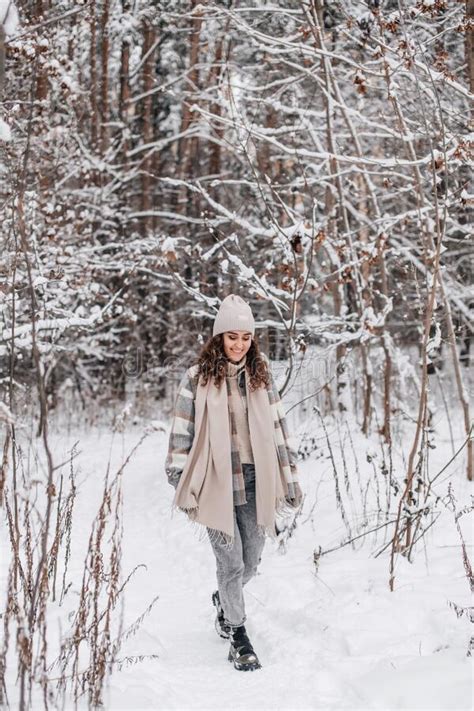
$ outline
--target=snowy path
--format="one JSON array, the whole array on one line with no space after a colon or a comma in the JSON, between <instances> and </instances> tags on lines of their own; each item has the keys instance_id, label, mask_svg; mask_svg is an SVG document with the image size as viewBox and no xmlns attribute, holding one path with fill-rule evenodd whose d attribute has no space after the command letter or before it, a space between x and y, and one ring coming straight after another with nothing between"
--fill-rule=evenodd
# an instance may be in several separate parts
<instances>
[{"instance_id":1,"label":"snowy path","mask_svg":"<svg viewBox=\"0 0 474 711\"><path fill-rule=\"evenodd\" d=\"M287 553L283 555L267 540L258 576L246 586L247 628L263 665L262 671L244 674L235 671L227 659L228 643L217 636L213 627L214 613L209 597L215 586L215 563L208 541L199 540L181 513L169 514L173 491L162 475L165 438L155 434L133 461L125 478L126 524L124 571L143 561L148 569L139 571L127 595L126 612L127 623L132 622L158 593L159 599L138 633L124 648L121 654L159 654L159 660L146 661L123 670L112 678L109 703L111 709L284 709L468 709L471 704L471 671L465 652L468 639L465 621L457 620L446 600L466 601L467 585L458 548L437 548L434 536L429 554L429 576L421 553L415 565L400 565L396 593L388 592L388 558L372 559L367 545L354 553L349 547L323 558L317 578L312 563L314 545L343 537L335 512L328 465L308 462L302 468L302 478L308 501L313 501L319 483L319 503L309 521L307 513L302 516L302 523L289 543ZM458 545L454 529L445 532L437 528L443 544Z\"/></svg>"}]
</instances>

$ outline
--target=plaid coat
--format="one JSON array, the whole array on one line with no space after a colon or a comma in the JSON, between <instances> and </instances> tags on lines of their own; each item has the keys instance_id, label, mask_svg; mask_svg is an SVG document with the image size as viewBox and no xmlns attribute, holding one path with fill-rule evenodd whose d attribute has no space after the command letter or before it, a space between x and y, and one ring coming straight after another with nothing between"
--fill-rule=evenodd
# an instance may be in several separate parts
<instances>
[{"instance_id":1,"label":"plaid coat","mask_svg":"<svg viewBox=\"0 0 474 711\"><path fill-rule=\"evenodd\" d=\"M169 441L168 454L165 463L165 469L169 483L176 487L186 462L187 456L193 444L195 411L194 404L198 382L198 367L196 364L187 370L179 386L175 403ZM297 453L290 443L290 437L283 407L273 376L269 371L270 381L267 390L275 427L275 437L281 466L290 470L292 482L288 482L288 498L299 502L301 494L297 480ZM233 478L234 504L238 505L246 502L244 481L239 452L234 443L235 438L231 437L231 458ZM239 378L239 388L245 400L245 375L243 371ZM235 428L231 413L231 426L232 432ZM227 391L230 395L230 386L226 378Z\"/></svg>"}]
</instances>

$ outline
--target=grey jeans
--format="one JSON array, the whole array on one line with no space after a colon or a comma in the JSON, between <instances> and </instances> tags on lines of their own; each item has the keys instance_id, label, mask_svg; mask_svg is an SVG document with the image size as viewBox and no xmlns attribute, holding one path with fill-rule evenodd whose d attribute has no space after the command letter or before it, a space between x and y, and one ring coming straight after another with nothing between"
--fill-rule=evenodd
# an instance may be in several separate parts
<instances>
[{"instance_id":1,"label":"grey jeans","mask_svg":"<svg viewBox=\"0 0 474 711\"><path fill-rule=\"evenodd\" d=\"M232 548L228 549L217 541L210 539L216 559L216 571L220 602L223 608L226 622L233 626L243 625L246 619L243 591L243 586L255 576L261 557L265 541L265 535L258 530L256 518L255 475L255 469L253 464L242 464L245 485L247 504L234 506L234 528L235 536Z\"/></svg>"}]
</instances>

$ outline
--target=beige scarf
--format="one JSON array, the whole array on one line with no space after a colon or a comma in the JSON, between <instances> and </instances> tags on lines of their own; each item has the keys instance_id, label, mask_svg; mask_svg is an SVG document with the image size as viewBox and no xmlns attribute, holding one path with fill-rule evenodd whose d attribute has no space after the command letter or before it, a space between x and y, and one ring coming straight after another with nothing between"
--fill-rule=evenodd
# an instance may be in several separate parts
<instances>
[{"instance_id":1,"label":"beige scarf","mask_svg":"<svg viewBox=\"0 0 474 711\"><path fill-rule=\"evenodd\" d=\"M176 490L173 507L185 512L191 521L209 529L209 535L225 545L232 546L234 538L234 514L231 455L231 442L227 390L225 382L217 389L211 376L206 386L198 382L195 403L195 429L194 440ZM280 467L274 435L275 429L267 389L263 386L253 391L249 389L247 371L245 374L249 429L256 474L256 494L257 524L261 530L271 537L275 536L275 512L287 509L285 496L289 493L284 474Z\"/></svg>"}]
</instances>

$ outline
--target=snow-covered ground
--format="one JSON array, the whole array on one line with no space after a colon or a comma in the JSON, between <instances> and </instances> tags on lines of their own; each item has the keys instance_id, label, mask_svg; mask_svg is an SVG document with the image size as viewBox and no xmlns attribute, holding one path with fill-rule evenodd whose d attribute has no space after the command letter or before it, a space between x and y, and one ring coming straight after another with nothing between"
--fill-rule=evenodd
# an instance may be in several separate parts
<instances>
[{"instance_id":1,"label":"snow-covered ground","mask_svg":"<svg viewBox=\"0 0 474 711\"><path fill-rule=\"evenodd\" d=\"M247 709L385 709L469 709L472 703L472 668L466 653L470 630L465 618L458 619L448 602L469 605L469 590L452 513L441 504L441 516L425 537L425 550L419 550L412 565L399 556L394 593L388 590L388 551L374 559L373 552L384 545L383 531L353 548L349 545L322 557L316 574L312 555L315 549L336 547L348 534L336 505L332 466L323 445L318 459L308 459L299 467L306 498L299 524L283 553L274 542L267 541L258 576L246 586L247 629L264 668L254 673L237 672L227 660L228 643L216 636L211 595L216 586L214 558L208 540L199 537L180 512L171 513L173 490L167 483L163 468L167 442L166 432L154 432L142 444L124 471L124 528L122 569L125 576L136 566L141 564L125 591L124 628L145 612L155 596L159 597L137 632L124 642L118 658L123 659L146 655L142 661L123 665L113 674L105 699L106 709ZM109 457L114 471L141 436L141 423L113 436L107 428L53 433L55 461L64 461L74 441L81 452L75 461L78 489L69 572L72 584L63 604L52 611L67 629L67 616L77 600L91 520L95 514ZM437 482L436 493L444 497L451 477L460 507L468 501L470 490L459 467ZM451 453L441 427L431 463L434 473L450 459ZM365 452L373 445L353 430L354 441L364 475ZM334 437L333 454L339 463L341 452ZM15 708L15 688L10 686L10 701ZM59 625L52 623L53 635Z\"/></svg>"},{"instance_id":2,"label":"snow-covered ground","mask_svg":"<svg viewBox=\"0 0 474 711\"><path fill-rule=\"evenodd\" d=\"M420 551L413 565L399 559L395 593L388 590L388 555L373 558L368 544L355 551L348 546L321 559L317 576L314 572L313 551L317 546L330 547L345 536L340 517L336 510L332 476L328 460L308 461L301 466L302 481L307 497L301 522L282 555L273 542L267 542L258 576L246 586L247 628L264 668L248 675L237 672L227 660L227 643L215 634L210 596L215 586L214 558L208 542L198 538L181 514L169 515L172 492L161 471L166 439L157 435L143 450L128 474L125 497L129 503L126 509L125 569L144 561L148 571L139 572L126 606L129 622L147 607L152 595L159 594L158 603L124 654L159 654L159 660L131 667L112 679L109 702L112 709L415 709L470 709L472 702L472 668L465 654L470 633L465 619L458 620L447 601L468 604L469 587L463 567L459 542L450 512L446 510L427 536L426 555ZM458 491L468 489L460 480Z\"/></svg>"}]
</instances>

